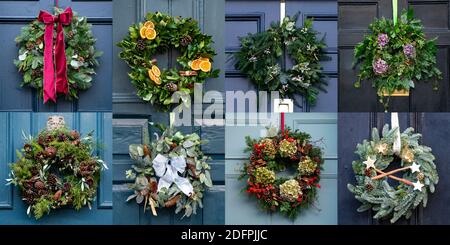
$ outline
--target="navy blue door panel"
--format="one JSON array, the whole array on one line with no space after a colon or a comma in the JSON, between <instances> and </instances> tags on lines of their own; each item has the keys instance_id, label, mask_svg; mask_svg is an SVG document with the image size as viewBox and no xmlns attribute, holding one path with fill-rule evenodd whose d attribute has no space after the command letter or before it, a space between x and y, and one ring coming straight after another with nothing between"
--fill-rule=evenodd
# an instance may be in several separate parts
<instances>
[{"instance_id":1,"label":"navy blue door panel","mask_svg":"<svg viewBox=\"0 0 450 245\"><path fill-rule=\"evenodd\" d=\"M251 90L256 91L256 87L240 71L235 69L233 56L239 49L240 44L238 38L245 36L249 33L263 32L269 27L271 23L279 21L280 15L280 1L276 0L263 1L243 0L226 0L226 12L225 35L226 44L225 51L227 59L226 60L225 87L227 91L242 91L246 92ZM325 41L328 47L325 52L332 59L322 62L326 76L327 74L329 84L327 88L328 93L321 93L316 106L312 107L298 94L295 99L299 102L300 106L295 106L294 111L299 112L333 112L337 111L337 6L336 1L332 0L318 1L312 1L296 0L296 1L286 1L286 14L291 16L300 12L298 25L302 25L305 18L314 18L314 28L323 35L325 35ZM248 108L239 108L235 107L234 111L243 112L248 111ZM286 64L292 64L287 57Z\"/></svg>"},{"instance_id":2,"label":"navy blue door panel","mask_svg":"<svg viewBox=\"0 0 450 245\"><path fill-rule=\"evenodd\" d=\"M26 213L27 205L21 200L21 196L18 189L13 186L5 185L10 171L9 164L16 160L15 151L23 146L22 131L26 134L37 135L40 131L46 127L46 121L50 113L9 112L0 112L0 124L5 126L0 129L0 146L2 150L0 153L0 224L112 224L112 146L110 143L112 140L112 113L62 113L65 119L67 126L77 130L84 135L94 130L94 136L99 144L103 146L95 153L105 161L109 169L102 173L101 180L97 193L97 198L90 211L87 207L83 208L78 212L72 209L68 208L57 210L52 210L50 214L37 221L32 217L28 217Z\"/></svg>"},{"instance_id":3,"label":"navy blue door panel","mask_svg":"<svg viewBox=\"0 0 450 245\"><path fill-rule=\"evenodd\" d=\"M99 0L97 1L63 0L59 1L59 6L64 8L69 6L81 16L87 16L88 22L93 25L92 30L94 35L97 39L96 48L98 50L103 51L103 56L99 58L100 66L95 69L97 74L94 78L93 86L89 90L81 92L79 96L79 100L73 101L65 100L63 96L59 96L57 104L50 103L44 104L42 100L34 90L26 87L21 89L20 84L22 77L17 70L13 63L13 59L17 59L18 51L14 40L17 35L19 35L21 28L35 19L41 9L51 11L54 5L54 0L9 1L0 0L0 41L2 49L0 56L0 111L29 111L42 112L63 111L65 112L76 111L92 112L103 111L107 112L112 110L112 76L111 72L112 64L112 1Z\"/></svg>"}]
</instances>

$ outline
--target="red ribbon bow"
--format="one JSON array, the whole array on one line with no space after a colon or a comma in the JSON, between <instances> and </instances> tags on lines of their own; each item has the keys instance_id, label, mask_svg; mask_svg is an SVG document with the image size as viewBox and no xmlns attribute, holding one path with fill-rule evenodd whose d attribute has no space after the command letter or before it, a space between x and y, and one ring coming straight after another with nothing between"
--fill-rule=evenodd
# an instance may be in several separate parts
<instances>
[{"instance_id":1,"label":"red ribbon bow","mask_svg":"<svg viewBox=\"0 0 450 245\"><path fill-rule=\"evenodd\" d=\"M55 16L45 11L40 11L38 19L46 25L45 29L44 40L45 47L44 52L44 103L46 103L49 99L56 103L57 93L63 93L67 95L69 91L68 88L67 67L66 60L63 25L68 25L71 23L73 15L71 7L69 7L62 13ZM53 52L53 31L55 22L57 23L56 42Z\"/></svg>"}]
</instances>

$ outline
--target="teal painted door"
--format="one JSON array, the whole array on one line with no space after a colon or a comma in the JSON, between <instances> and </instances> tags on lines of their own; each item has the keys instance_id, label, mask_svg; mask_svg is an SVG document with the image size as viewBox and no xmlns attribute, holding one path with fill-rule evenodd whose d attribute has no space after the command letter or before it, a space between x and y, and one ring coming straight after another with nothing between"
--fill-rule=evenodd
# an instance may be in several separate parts
<instances>
[{"instance_id":1,"label":"teal painted door","mask_svg":"<svg viewBox=\"0 0 450 245\"><path fill-rule=\"evenodd\" d=\"M243 163L248 159L248 153L244 153L245 146L245 136L250 136L256 138L263 136L266 126L271 125L279 125L279 115L275 115L273 119L255 124L236 124L236 126L228 126L230 122L228 122L225 131L225 139L226 143L225 147L226 171L225 175L226 183L226 212L225 210L226 223L231 225L244 224L250 225L255 224L263 224L267 225L282 224L337 224L337 114L333 113L295 113L291 114L286 114L286 126L306 132L311 134L313 140L318 140L322 139L323 143L325 161L320 183L321 187L318 194L317 208L313 207L298 216L296 220L291 220L278 214L270 214L258 209L255 199L250 197L241 191L245 185L244 181L237 180Z\"/></svg>"},{"instance_id":2,"label":"teal painted door","mask_svg":"<svg viewBox=\"0 0 450 245\"><path fill-rule=\"evenodd\" d=\"M108 164L109 170L102 172L100 185L97 191L97 199L90 210L86 207L77 212L70 208L66 208L58 210L52 210L50 214L37 221L32 217L28 217L26 213L28 207L22 200L18 189L13 186L6 185L6 180L10 171L9 164L16 160L15 150L23 147L22 131L27 135L32 135L36 136L41 130L45 128L48 116L54 114L44 113L14 112L2 112L0 115L0 125L4 125L0 129L0 166L0 224L99 224L112 224L112 172L111 168L112 158L112 128L111 130L112 117L112 113L59 113L58 115L64 116L67 127L74 129L85 135L93 130L98 144L103 146L95 153Z\"/></svg>"},{"instance_id":3,"label":"teal painted door","mask_svg":"<svg viewBox=\"0 0 450 245\"><path fill-rule=\"evenodd\" d=\"M114 224L224 224L224 218L224 133L224 127L185 126L179 129L186 133L195 131L204 139L208 139L209 143L201 149L213 159L210 163L212 167L212 177L214 186L204 197L204 207L198 214L188 218L180 219L181 215L175 215L173 209L163 210L158 210L158 216L154 218L150 212L143 213L143 206L139 206L134 202L127 203L126 198L132 193L128 190L124 172L132 166L128 151L128 145L143 143L145 138L153 137L154 128L149 126L149 122L169 124L168 113L158 112L149 104L139 99L135 94L135 90L127 75L128 68L124 61L118 58L119 48L115 47L113 63L113 108L114 118L113 123L114 165L113 188L114 211L113 220ZM142 21L146 13L158 11L175 16L192 17L199 21L200 29L209 35L213 36L215 50L218 55L213 60L218 69L224 70L224 40L223 36L224 24L224 0L122 0L114 0L114 9L113 39L115 43L121 41L128 32L128 28L131 24ZM168 52L167 54L158 56L158 64L163 69L175 65L176 52ZM223 72L219 78L208 80L202 91L216 90L223 93ZM222 99L214 102L223 103ZM210 106L205 101L204 106Z\"/></svg>"},{"instance_id":4,"label":"teal painted door","mask_svg":"<svg viewBox=\"0 0 450 245\"><path fill-rule=\"evenodd\" d=\"M112 0L92 0L88 1L72 0L59 0L59 6L62 8L70 7L81 16L87 17L88 23L92 24L92 31L94 36L97 40L95 45L96 49L104 53L99 59L100 65L95 69L96 73L93 79L92 87L87 90L80 92L78 100L65 100L63 96L59 96L57 104L51 103L44 104L42 100L35 90L28 87L19 87L23 77L18 71L13 62L18 57L18 48L15 42L15 37L19 35L21 28L37 18L40 10L52 11L56 0L30 0L10 1L0 0L0 41L1 45L0 62L0 111L66 112L111 112L112 109L111 94L112 87L111 82L112 76L111 72L112 64Z\"/></svg>"}]
</instances>

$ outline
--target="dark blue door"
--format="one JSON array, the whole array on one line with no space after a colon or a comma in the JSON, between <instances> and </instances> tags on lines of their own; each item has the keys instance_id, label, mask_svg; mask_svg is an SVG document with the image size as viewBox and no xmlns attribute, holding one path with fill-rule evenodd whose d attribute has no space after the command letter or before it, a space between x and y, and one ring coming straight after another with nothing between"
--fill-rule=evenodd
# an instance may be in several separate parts
<instances>
[{"instance_id":1,"label":"dark blue door","mask_svg":"<svg viewBox=\"0 0 450 245\"><path fill-rule=\"evenodd\" d=\"M235 69L234 64L233 54L239 50L240 43L238 37L246 36L249 33L263 32L270 26L271 22L277 22L280 18L280 0L259 1L247 0L226 0L225 45L225 51L227 55L225 87L227 91L241 91L246 92L250 90L256 90L255 86L240 71ZM314 28L323 35L326 34L325 41L327 45L326 54L332 59L322 62L329 84L327 88L327 93L320 93L317 103L314 107L309 106L302 97L296 95L296 101L299 101L300 106L296 106L294 111L299 112L333 112L337 111L337 4L335 0L306 1L302 0L297 0L293 1L286 1L286 15L292 16L300 12L298 25L302 25L304 20L310 18L314 19ZM237 108L242 113L245 108ZM289 60L285 61L289 64Z\"/></svg>"},{"instance_id":2,"label":"dark blue door","mask_svg":"<svg viewBox=\"0 0 450 245\"><path fill-rule=\"evenodd\" d=\"M224 218L224 127L194 127L188 126L180 128L184 133L195 132L210 142L201 149L214 160L210 162L212 170L212 176L214 187L207 192L203 200L204 208L196 215L181 220L181 215L175 215L173 209L158 210L158 216L154 218L150 212L143 213L143 206L139 206L134 202L126 202L127 197L131 194L127 187L127 181L125 177L125 171L131 167L132 163L128 151L128 145L142 143L153 135L154 129L148 125L152 122L169 124L169 113L156 112L151 105L140 100L135 94L135 90L127 75L128 68L124 61L118 58L119 48L115 47L113 63L113 106L114 118L113 123L114 165L113 188L114 211L113 220L114 224L224 224ZM218 69L224 70L223 28L224 18L224 0L138 0L134 1L124 0L118 0L114 3L114 14L113 37L114 43L121 41L128 32L128 27L132 24L142 21L145 13L159 11L173 16L192 17L198 20L202 31L213 36L214 47L218 55L213 60ZM203 91L216 90L223 93L223 72L220 78L208 80ZM164 55L158 56L158 63L162 69L175 63L176 53L169 52Z\"/></svg>"},{"instance_id":3,"label":"dark blue door","mask_svg":"<svg viewBox=\"0 0 450 245\"><path fill-rule=\"evenodd\" d=\"M447 187L450 185L450 179L445 177L450 173L449 163L450 157L448 153L448 139L450 135L450 113L400 113L399 116L400 127L402 131L409 127L414 127L416 132L421 133L423 137L421 143L432 148L432 152L436 158L435 163L437 167L440 178L435 193L429 195L428 203L426 208L419 207L413 214L410 220L401 219L395 224L449 224L450 209L448 207L448 201L450 197L450 192ZM378 224L388 224L389 220L381 222L371 218L375 214L370 212L359 213L355 210L360 206L360 202L355 199L352 193L347 190L347 183L355 183L355 180L352 168L352 162L358 156L354 153L357 144L370 137L372 127L377 127L380 131L384 125L390 123L390 114L378 113L339 113L338 146L339 157L338 180L338 186L339 190L338 197L339 208L338 219L339 224L359 224L363 225Z\"/></svg>"},{"instance_id":4,"label":"dark blue door","mask_svg":"<svg viewBox=\"0 0 450 245\"><path fill-rule=\"evenodd\" d=\"M18 189L10 185L6 186L6 180L10 171L9 164L15 161L16 157L15 152L23 147L24 142L22 132L26 135L32 135L36 136L40 131L46 127L47 117L53 114L47 113L9 112L0 112L0 125L5 125L0 128L0 146L2 150L0 153L0 224L108 224L112 224L112 146L110 143L112 140L112 128L111 130L112 117L112 113L63 113L57 114L64 116L67 127L74 129L85 135L93 130L98 144L103 146L96 153L108 166L109 170L102 172L101 179L97 193L97 199L92 206L92 210L86 207L77 212L73 209L68 208L57 210L52 210L50 214L36 221L33 217L27 217L27 205L21 200L21 196Z\"/></svg>"},{"instance_id":5,"label":"dark blue door","mask_svg":"<svg viewBox=\"0 0 450 245\"><path fill-rule=\"evenodd\" d=\"M13 63L13 59L17 59L18 53L18 49L15 43L15 37L19 35L22 27L35 20L41 9L51 11L54 5L54 0L5 1L0 2L0 46L2 51L0 55L0 111L28 111L41 112L62 111L79 111L90 112L105 111L107 112L112 110L111 96L112 88L111 82L112 76L111 72L112 62L112 1L98 0L100 1L81 1L59 0L59 6L63 8L70 6L76 12L81 16L87 16L88 22L93 25L92 30L94 35L97 39L96 46L97 50L103 51L103 56L99 58L100 66L95 69L97 74L94 78L93 86L89 89L80 93L78 101L69 101L64 99L63 96L59 98L57 104L50 103L44 104L42 100L33 89L20 87L22 77Z\"/></svg>"}]
</instances>

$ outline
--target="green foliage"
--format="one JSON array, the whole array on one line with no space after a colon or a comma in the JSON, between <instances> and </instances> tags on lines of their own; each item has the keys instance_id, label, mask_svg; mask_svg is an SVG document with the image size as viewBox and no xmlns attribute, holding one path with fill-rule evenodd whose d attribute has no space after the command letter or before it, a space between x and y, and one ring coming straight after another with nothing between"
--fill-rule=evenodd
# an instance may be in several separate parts
<instances>
[{"instance_id":1,"label":"green foliage","mask_svg":"<svg viewBox=\"0 0 450 245\"><path fill-rule=\"evenodd\" d=\"M64 26L65 44L66 49L67 69L69 92L67 99L78 99L78 90L85 90L91 87L93 78L95 74L94 68L99 65L97 60L103 53L95 50L95 46L96 40L91 32L92 25L87 23L87 17L80 17L75 13L70 25ZM40 96L43 96L43 70L44 64L43 60L44 56L44 37L45 25L37 20L34 20L28 25L22 28L21 34L15 40L19 48L19 57L14 62L18 69L23 75L23 81L20 86L28 86L38 90ZM55 14L61 13L63 9L55 8Z\"/></svg>"},{"instance_id":2,"label":"green foliage","mask_svg":"<svg viewBox=\"0 0 450 245\"><path fill-rule=\"evenodd\" d=\"M17 161L11 164L11 179L7 179L10 183L18 186L22 194L22 199L27 202L36 219L40 219L52 209L57 209L67 205L71 205L77 210L87 205L90 206L95 199L97 186L100 180L100 172L106 167L103 162L97 157L91 155L94 148L94 142L91 134L83 137L76 131L62 127L57 129L51 130L46 129L40 132L37 137L27 137L27 142L21 151L17 153Z\"/></svg>"},{"instance_id":3,"label":"green foliage","mask_svg":"<svg viewBox=\"0 0 450 245\"><path fill-rule=\"evenodd\" d=\"M388 109L389 98L395 90L409 90L414 88L414 81L434 81L434 86L437 90L437 79L442 79L442 73L436 66L436 39L426 40L421 21L413 18L413 9L403 11L399 20L395 26L393 20L382 18L375 21L369 27L370 34L366 35L363 41L355 47L354 58L354 66L359 65L359 71L358 80L355 84L355 87L360 88L362 80L371 80L373 87L375 87L378 95L386 110ZM374 63L379 59L384 60L388 66L387 71L380 74L374 71ZM378 40L379 35L387 34L388 40L387 45L381 45ZM404 51L404 45L412 45L415 51L410 55L406 55ZM384 93L389 95L386 100Z\"/></svg>"},{"instance_id":4,"label":"green foliage","mask_svg":"<svg viewBox=\"0 0 450 245\"><path fill-rule=\"evenodd\" d=\"M45 197L41 197L36 203L33 207L34 211L34 215L36 219L40 219L41 218L45 215L49 214L52 203L52 201L51 201Z\"/></svg>"},{"instance_id":5,"label":"green foliage","mask_svg":"<svg viewBox=\"0 0 450 245\"><path fill-rule=\"evenodd\" d=\"M326 46L323 40L317 40L317 32L312 29L312 19L305 20L304 26L300 28L296 27L298 15L291 18L287 16L283 21L281 27L279 23L273 23L267 31L249 35L240 39L241 45L241 50L234 55L237 61L236 68L242 71L253 82L254 82L259 90L272 91L279 91L281 96L293 98L293 94L299 94L305 97L308 102L312 105L316 104L317 97L320 91L326 91L324 86L328 84L324 79L324 75L320 64L320 60L326 58L323 51ZM284 72L280 64L280 60L284 59L283 55L284 49L295 65L288 70Z\"/></svg>"},{"instance_id":6,"label":"green foliage","mask_svg":"<svg viewBox=\"0 0 450 245\"><path fill-rule=\"evenodd\" d=\"M371 209L375 212L374 218L379 219L389 218L392 224L402 217L408 218L412 215L412 211L421 204L425 207L428 199L428 193L433 193L438 182L439 178L434 162L435 158L431 152L431 148L419 144L421 134L415 134L413 128L406 129L401 135L401 141L402 149L398 156L394 154L393 147L397 128L389 129L389 125L384 125L381 138L378 131L375 127L372 132L372 140L365 140L361 143L357 145L357 149L355 153L359 156L358 160L353 161L352 165L355 174L356 184L348 184L348 188L362 204L358 209L358 212L364 212ZM388 168L393 161L399 161L402 167L411 166L412 163L403 159L404 152L412 152L414 155L414 162L420 166L420 173L408 170L403 174L402 178L412 182L420 181L424 186L421 191L414 190L413 186L400 182L398 186L392 186L387 182L387 177L377 180L371 178L377 174L374 170L367 173L364 162L369 157L376 158L375 167L382 171ZM387 151L384 153L379 152L376 147L381 144L387 144ZM418 177L423 174L423 179ZM368 185L374 187L368 189Z\"/></svg>"},{"instance_id":7,"label":"green foliage","mask_svg":"<svg viewBox=\"0 0 450 245\"><path fill-rule=\"evenodd\" d=\"M272 129L268 129L269 133L266 137L258 139L246 138L247 145L246 152L251 151L250 160L244 164L241 173L240 180L245 179L246 185L243 190L247 193L256 197L259 206L264 210L272 212L278 212L292 219L296 218L300 214L302 210L309 208L316 201L320 178L320 172L323 167L323 150L312 142L309 134L297 130L292 132L288 129L284 132L279 132L274 134ZM283 157L280 151L279 142L286 139L294 142L298 150L292 157ZM285 183L294 179L302 190L297 190L298 197L293 196L285 197L280 187ZM313 160L316 165L315 171L309 174L303 174L298 171L298 166L300 166L305 159ZM293 176L286 177L276 176L275 181L269 180L261 180L262 176L273 177L268 170L276 172L284 172L290 174L292 169L295 169ZM266 147L270 147L269 144L275 145L275 157L267 155ZM285 188L292 190L293 186ZM297 187L296 186L293 190L295 192Z\"/></svg>"},{"instance_id":8,"label":"green foliage","mask_svg":"<svg viewBox=\"0 0 450 245\"><path fill-rule=\"evenodd\" d=\"M144 24L140 22L129 27L129 35L116 45L122 49L118 56L122 59L130 66L131 70L128 74L132 83L137 89L137 95L144 100L156 105L165 110L170 110L173 92L166 85L170 83L176 84L181 100L185 103L193 92L193 87L195 83L203 83L206 79L211 78L218 77L220 71L212 69L209 73L199 70L197 76L184 76L180 75L179 71L191 71L191 62L199 57L209 58L211 62L216 54L212 46L213 42L212 37L202 33L196 20L189 18L174 17L161 13L157 12L147 14L145 21L151 21L155 26L154 28L157 34L154 40L143 39L140 35L140 30ZM164 54L172 49L176 49L180 54L177 58L178 68L171 68L162 71L160 78L161 84L156 84L149 78L148 69L154 64L152 60L158 55ZM181 40L189 36L192 39L188 45L182 45Z\"/></svg>"},{"instance_id":9,"label":"green foliage","mask_svg":"<svg viewBox=\"0 0 450 245\"><path fill-rule=\"evenodd\" d=\"M202 208L204 192L213 186L210 170L210 165L206 162L211 159L203 154L200 147L207 142L201 140L198 134L194 133L185 135L173 128L166 128L158 139L152 142L151 146L143 145L130 145L129 150L130 156L134 163L131 170L126 171L126 177L135 182L128 187L135 192L127 198L127 201L135 199L138 204L144 203L144 208L150 208L147 203L152 200L156 203L156 207L162 208L167 207L165 204L178 196L180 197L175 204L175 214L184 210L183 217L188 217L197 212L197 208ZM159 154L168 158L173 157L181 157L185 158L187 166L183 172L178 174L182 177L187 178L193 187L193 194L190 196L185 195L176 184L172 184L168 189L164 188L158 191L157 188L158 179L153 168L153 161Z\"/></svg>"}]
</instances>

